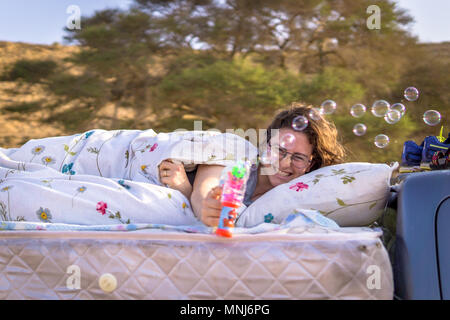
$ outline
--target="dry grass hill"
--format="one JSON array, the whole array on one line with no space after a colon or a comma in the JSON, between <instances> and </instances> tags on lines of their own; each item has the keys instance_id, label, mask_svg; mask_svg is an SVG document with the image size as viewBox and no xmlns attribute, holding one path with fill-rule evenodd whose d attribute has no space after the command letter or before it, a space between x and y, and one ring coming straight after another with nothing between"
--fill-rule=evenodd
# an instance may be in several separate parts
<instances>
[{"instance_id":1,"label":"dry grass hill","mask_svg":"<svg viewBox=\"0 0 450 320\"><path fill-rule=\"evenodd\" d=\"M51 124L44 126L40 124L38 120L42 113L38 111L32 114L26 121L21 117L16 116L3 112L4 107L14 103L25 103L39 100L45 93L39 85L28 86L27 88L13 81L0 81L0 147L16 147L30 139L58 135L62 133L62 129ZM71 46L51 45L39 45L23 43L7 42L0 42L0 73L6 70L7 66L20 59L47 59L62 60L79 48Z\"/></svg>"}]
</instances>

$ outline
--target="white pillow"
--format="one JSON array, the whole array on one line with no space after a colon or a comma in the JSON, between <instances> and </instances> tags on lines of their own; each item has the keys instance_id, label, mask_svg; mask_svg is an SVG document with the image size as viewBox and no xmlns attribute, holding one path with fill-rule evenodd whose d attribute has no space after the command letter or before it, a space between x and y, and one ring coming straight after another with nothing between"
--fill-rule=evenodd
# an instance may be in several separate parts
<instances>
[{"instance_id":1,"label":"white pillow","mask_svg":"<svg viewBox=\"0 0 450 320\"><path fill-rule=\"evenodd\" d=\"M342 227L351 226L366 226L372 223L379 217L386 205L390 189L390 179L393 171L398 167L398 163L391 165L353 162L325 167L318 169L272 189L258 199L242 212L237 221L236 226L243 227L252 227L263 222L281 223L288 215L302 209L317 210L325 216L333 220Z\"/></svg>"}]
</instances>

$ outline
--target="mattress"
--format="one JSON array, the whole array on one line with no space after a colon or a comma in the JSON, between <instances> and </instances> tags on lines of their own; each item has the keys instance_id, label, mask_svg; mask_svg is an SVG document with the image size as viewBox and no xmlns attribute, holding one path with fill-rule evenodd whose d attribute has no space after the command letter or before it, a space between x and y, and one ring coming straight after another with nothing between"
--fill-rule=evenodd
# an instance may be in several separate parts
<instances>
[{"instance_id":1,"label":"mattress","mask_svg":"<svg viewBox=\"0 0 450 320\"><path fill-rule=\"evenodd\" d=\"M393 299L393 280L391 266L387 252L380 239L381 233L365 228L350 228L344 232L308 230L254 234L239 234L230 239L207 234L196 234L159 230L141 230L128 232L52 231L0 231L0 299L79 299L83 300L100 299L230 299L239 300L262 299Z\"/></svg>"}]
</instances>

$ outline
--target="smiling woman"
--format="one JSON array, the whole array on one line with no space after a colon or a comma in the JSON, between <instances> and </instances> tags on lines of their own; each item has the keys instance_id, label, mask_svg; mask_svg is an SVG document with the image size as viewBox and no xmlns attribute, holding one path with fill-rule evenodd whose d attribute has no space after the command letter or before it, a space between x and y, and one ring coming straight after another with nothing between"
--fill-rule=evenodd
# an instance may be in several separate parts
<instances>
[{"instance_id":1,"label":"smiling woman","mask_svg":"<svg viewBox=\"0 0 450 320\"><path fill-rule=\"evenodd\" d=\"M272 139L272 130L279 129L287 130L292 133L296 134L301 142L306 142L305 137L308 143L313 147L312 152L312 161L311 165L306 172L312 171L322 167L342 163L346 154L344 147L338 142L338 132L334 124L323 118L319 112L314 108L297 103L292 103L289 109L282 111L276 115L274 119L267 129L267 142L269 146ZM292 129L293 120L300 116L309 118L308 126L304 129L300 131L296 131ZM282 130L280 130L280 136L281 140L283 136Z\"/></svg>"},{"instance_id":2,"label":"smiling woman","mask_svg":"<svg viewBox=\"0 0 450 320\"><path fill-rule=\"evenodd\" d=\"M267 138L268 150L272 155L272 161L268 164L263 164L262 167L266 167L276 168L275 174L262 174L259 169L258 179L251 200L254 201L269 190L281 184L286 183L304 174L322 167L342 163L344 160L345 154L345 150L338 140L338 133L334 125L326 120L314 108L297 103L293 103L289 108L278 113L267 129ZM294 119L301 116L309 119L308 126L300 130L294 130L292 126ZM286 136L292 136L292 142L287 144L283 145ZM276 136L272 136L276 132Z\"/></svg>"},{"instance_id":3,"label":"smiling woman","mask_svg":"<svg viewBox=\"0 0 450 320\"><path fill-rule=\"evenodd\" d=\"M268 191L279 185L284 184L309 172L323 167L343 163L345 155L345 150L338 140L338 133L334 125L326 120L311 107L296 103L292 103L289 108L277 114L267 129L267 145L271 155L269 161L261 162L258 168L253 167L248 181L244 200L244 204L248 206ZM191 199L196 216L201 219L204 224L211 226L216 226L220 217L221 205L220 201L221 189L217 186L222 167L218 166L200 165L194 183ZM308 126L299 130L294 130L292 126L294 119L300 116L308 118ZM290 136L290 143L282 145L285 136Z\"/></svg>"}]
</instances>

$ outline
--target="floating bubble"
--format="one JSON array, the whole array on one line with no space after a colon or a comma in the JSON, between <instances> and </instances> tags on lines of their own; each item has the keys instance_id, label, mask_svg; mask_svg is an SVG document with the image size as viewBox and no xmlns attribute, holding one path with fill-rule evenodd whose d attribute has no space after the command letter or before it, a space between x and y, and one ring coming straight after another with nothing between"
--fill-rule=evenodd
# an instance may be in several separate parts
<instances>
[{"instance_id":1,"label":"floating bubble","mask_svg":"<svg viewBox=\"0 0 450 320\"><path fill-rule=\"evenodd\" d=\"M372 106L371 111L374 116L379 117L384 117L387 112L389 111L390 107L390 103L384 100L377 100Z\"/></svg>"},{"instance_id":2,"label":"floating bubble","mask_svg":"<svg viewBox=\"0 0 450 320\"><path fill-rule=\"evenodd\" d=\"M430 126L434 126L440 123L441 119L441 115L438 111L434 110L429 110L425 112L423 116L423 119L426 124Z\"/></svg>"},{"instance_id":3,"label":"floating bubble","mask_svg":"<svg viewBox=\"0 0 450 320\"><path fill-rule=\"evenodd\" d=\"M289 133L285 133L287 134L282 135L280 139L280 146L285 149L289 149L293 147L296 139L294 135Z\"/></svg>"},{"instance_id":4,"label":"floating bubble","mask_svg":"<svg viewBox=\"0 0 450 320\"><path fill-rule=\"evenodd\" d=\"M388 136L383 134L380 134L376 136L374 140L375 145L379 148L384 148L389 144L389 140L390 141Z\"/></svg>"},{"instance_id":5,"label":"floating bubble","mask_svg":"<svg viewBox=\"0 0 450 320\"><path fill-rule=\"evenodd\" d=\"M356 118L362 117L366 111L366 107L362 104L356 104L352 106L350 110L351 115Z\"/></svg>"},{"instance_id":6,"label":"floating bubble","mask_svg":"<svg viewBox=\"0 0 450 320\"><path fill-rule=\"evenodd\" d=\"M321 114L332 114L336 110L337 104L332 100L327 100L322 103L320 108L321 112Z\"/></svg>"},{"instance_id":7,"label":"floating bubble","mask_svg":"<svg viewBox=\"0 0 450 320\"><path fill-rule=\"evenodd\" d=\"M405 99L406 99L409 101L416 101L419 97L419 90L414 87L407 87L409 88L405 89L404 94Z\"/></svg>"},{"instance_id":8,"label":"floating bubble","mask_svg":"<svg viewBox=\"0 0 450 320\"><path fill-rule=\"evenodd\" d=\"M302 131L308 127L309 121L306 117L302 116L298 116L294 118L292 122L292 128L297 131Z\"/></svg>"},{"instance_id":9,"label":"floating bubble","mask_svg":"<svg viewBox=\"0 0 450 320\"><path fill-rule=\"evenodd\" d=\"M358 136L361 136L365 134L367 129L367 128L364 124L360 123L357 123L353 128L353 133Z\"/></svg>"},{"instance_id":10,"label":"floating bubble","mask_svg":"<svg viewBox=\"0 0 450 320\"><path fill-rule=\"evenodd\" d=\"M401 114L401 116L405 116L404 115L406 111L406 107L401 103L397 103L393 104L390 108L392 110L398 110Z\"/></svg>"},{"instance_id":11,"label":"floating bubble","mask_svg":"<svg viewBox=\"0 0 450 320\"><path fill-rule=\"evenodd\" d=\"M398 122L401 118L402 116L400 111L391 109L391 110L388 111L384 117L384 120L389 124L394 124Z\"/></svg>"},{"instance_id":12,"label":"floating bubble","mask_svg":"<svg viewBox=\"0 0 450 320\"><path fill-rule=\"evenodd\" d=\"M319 108L313 108L309 111L308 115L310 119L317 121L321 119L321 109Z\"/></svg>"}]
</instances>

